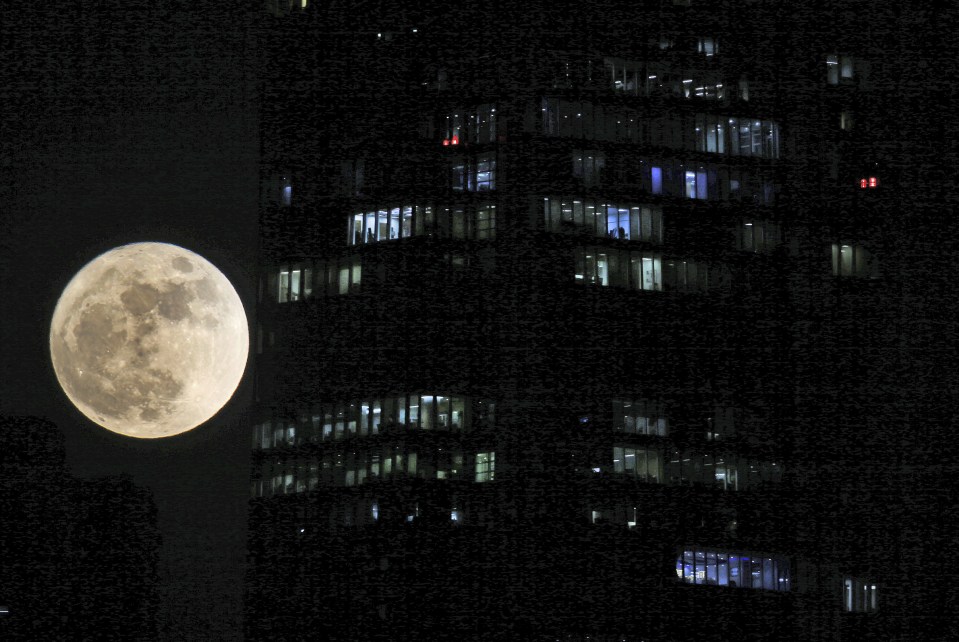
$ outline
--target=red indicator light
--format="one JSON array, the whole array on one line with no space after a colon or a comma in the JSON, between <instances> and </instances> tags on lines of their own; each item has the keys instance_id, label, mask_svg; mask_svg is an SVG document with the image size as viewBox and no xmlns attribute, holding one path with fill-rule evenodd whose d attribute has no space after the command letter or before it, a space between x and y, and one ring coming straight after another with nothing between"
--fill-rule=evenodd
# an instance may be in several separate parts
<instances>
[{"instance_id":1,"label":"red indicator light","mask_svg":"<svg viewBox=\"0 0 959 642\"><path fill-rule=\"evenodd\" d=\"M449 146L450 142L449 139L445 139L442 141L442 145L445 146Z\"/></svg>"},{"instance_id":2,"label":"red indicator light","mask_svg":"<svg viewBox=\"0 0 959 642\"><path fill-rule=\"evenodd\" d=\"M877 177L870 177L869 180L869 187L872 188L876 188L878 184L878 180Z\"/></svg>"},{"instance_id":3,"label":"red indicator light","mask_svg":"<svg viewBox=\"0 0 959 642\"><path fill-rule=\"evenodd\" d=\"M457 145L459 144L459 140L458 136L453 136L452 139L451 144L453 145Z\"/></svg>"},{"instance_id":4,"label":"red indicator light","mask_svg":"<svg viewBox=\"0 0 959 642\"><path fill-rule=\"evenodd\" d=\"M864 179L860 179L860 188L862 189L866 189L868 185L867 184L867 179L863 178Z\"/></svg>"}]
</instances>

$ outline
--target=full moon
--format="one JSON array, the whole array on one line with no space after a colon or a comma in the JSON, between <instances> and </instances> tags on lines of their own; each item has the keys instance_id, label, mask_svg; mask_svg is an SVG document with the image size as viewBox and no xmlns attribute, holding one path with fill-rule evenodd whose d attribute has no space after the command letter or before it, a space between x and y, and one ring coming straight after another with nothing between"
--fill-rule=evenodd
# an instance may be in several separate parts
<instances>
[{"instance_id":1,"label":"full moon","mask_svg":"<svg viewBox=\"0 0 959 642\"><path fill-rule=\"evenodd\" d=\"M82 268L67 285L54 310L50 330L50 354L57 379L68 398L88 419L114 432L138 438L159 438L184 433L213 417L233 395L243 375L248 354L249 340L245 309L228 279L212 264L199 255L173 244L146 242L120 246L97 257Z\"/></svg>"}]
</instances>

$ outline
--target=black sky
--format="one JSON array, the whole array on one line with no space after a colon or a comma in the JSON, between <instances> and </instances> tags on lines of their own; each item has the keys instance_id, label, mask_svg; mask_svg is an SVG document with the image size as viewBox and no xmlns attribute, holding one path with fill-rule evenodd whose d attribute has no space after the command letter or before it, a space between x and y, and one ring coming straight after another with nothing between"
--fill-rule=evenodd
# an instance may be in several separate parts
<instances>
[{"instance_id":1,"label":"black sky","mask_svg":"<svg viewBox=\"0 0 959 642\"><path fill-rule=\"evenodd\" d=\"M170 598L165 626L173 639L186 627L209 631L210 639L228 639L237 630L248 485L249 432L243 416L251 390L249 369L234 400L212 421L188 434L159 441L121 438L89 422L69 404L57 384L46 352L49 321L59 293L77 270L100 253L124 243L152 240L176 243L207 257L231 279L250 313L255 289L257 177L257 134L254 72L255 18L248 5L221 0L209 3L74 0L69 2L0 8L0 116L0 414L37 414L51 419L65 432L68 463L77 476L129 473L136 483L153 489L165 545L160 559Z\"/></svg>"}]
</instances>

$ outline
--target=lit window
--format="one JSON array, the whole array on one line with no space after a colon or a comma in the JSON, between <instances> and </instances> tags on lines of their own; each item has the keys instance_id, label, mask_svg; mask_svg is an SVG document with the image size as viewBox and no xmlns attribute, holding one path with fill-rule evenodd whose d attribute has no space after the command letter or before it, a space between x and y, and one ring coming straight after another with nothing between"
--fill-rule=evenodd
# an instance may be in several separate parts
<instances>
[{"instance_id":1,"label":"lit window","mask_svg":"<svg viewBox=\"0 0 959 642\"><path fill-rule=\"evenodd\" d=\"M832 268L833 275L845 277L874 278L878 277L878 265L872 254L865 248L859 245L836 243L831 245Z\"/></svg>"},{"instance_id":2,"label":"lit window","mask_svg":"<svg viewBox=\"0 0 959 642\"><path fill-rule=\"evenodd\" d=\"M849 131L853 128L853 113L848 110L843 110L840 114L840 127L842 130Z\"/></svg>"},{"instance_id":3,"label":"lit window","mask_svg":"<svg viewBox=\"0 0 959 642\"><path fill-rule=\"evenodd\" d=\"M475 238L478 240L491 240L495 238L495 221L496 205L482 205L477 208L474 228L475 232Z\"/></svg>"},{"instance_id":4,"label":"lit window","mask_svg":"<svg viewBox=\"0 0 959 642\"><path fill-rule=\"evenodd\" d=\"M860 189L875 189L879 187L879 178L876 176L867 176L859 179L859 185Z\"/></svg>"},{"instance_id":5,"label":"lit window","mask_svg":"<svg viewBox=\"0 0 959 642\"><path fill-rule=\"evenodd\" d=\"M284 207L288 207L291 206L292 200L292 185L290 177L287 175L280 176L279 195L279 204Z\"/></svg>"},{"instance_id":6,"label":"lit window","mask_svg":"<svg viewBox=\"0 0 959 642\"><path fill-rule=\"evenodd\" d=\"M694 199L700 199L705 200L707 197L707 173L703 170L697 171L685 171L685 188L684 193L687 198Z\"/></svg>"},{"instance_id":7,"label":"lit window","mask_svg":"<svg viewBox=\"0 0 959 642\"><path fill-rule=\"evenodd\" d=\"M495 181L496 163L495 156L491 155L483 155L477 158L475 174L475 181L471 181L471 189L475 191L487 191L495 189Z\"/></svg>"},{"instance_id":8,"label":"lit window","mask_svg":"<svg viewBox=\"0 0 959 642\"><path fill-rule=\"evenodd\" d=\"M659 195L663 193L662 184L662 168L658 166L653 166L651 169L651 194Z\"/></svg>"},{"instance_id":9,"label":"lit window","mask_svg":"<svg viewBox=\"0 0 959 642\"><path fill-rule=\"evenodd\" d=\"M648 448L639 448L620 446L613 446L613 473L624 474L651 483L664 483L662 454L659 450Z\"/></svg>"},{"instance_id":10,"label":"lit window","mask_svg":"<svg viewBox=\"0 0 959 642\"><path fill-rule=\"evenodd\" d=\"M738 156L754 156L766 158L779 158L779 125L776 121L721 116L706 114L697 114L694 123L694 131L697 151L700 151Z\"/></svg>"},{"instance_id":11,"label":"lit window","mask_svg":"<svg viewBox=\"0 0 959 642\"><path fill-rule=\"evenodd\" d=\"M628 240L637 240L658 243L662 242L662 208L657 206L604 203L590 200L569 200L554 198L544 198L544 211L546 230L556 232L569 232L580 233L584 231L592 232L595 236Z\"/></svg>"},{"instance_id":12,"label":"lit window","mask_svg":"<svg viewBox=\"0 0 959 642\"><path fill-rule=\"evenodd\" d=\"M689 584L710 585L778 591L789 591L791 586L790 567L787 558L776 556L766 556L750 553L718 550L686 549L676 558L676 572L678 579Z\"/></svg>"},{"instance_id":13,"label":"lit window","mask_svg":"<svg viewBox=\"0 0 959 642\"><path fill-rule=\"evenodd\" d=\"M665 436L667 432L667 420L659 403L642 399L634 399L630 400L613 400L614 430L632 434Z\"/></svg>"},{"instance_id":14,"label":"lit window","mask_svg":"<svg viewBox=\"0 0 959 642\"><path fill-rule=\"evenodd\" d=\"M778 223L758 220L746 219L740 224L738 238L738 246L740 250L759 253L769 253L774 251L782 241L781 230Z\"/></svg>"},{"instance_id":15,"label":"lit window","mask_svg":"<svg viewBox=\"0 0 959 642\"><path fill-rule=\"evenodd\" d=\"M697 52L703 54L708 57L711 57L719 53L719 48L717 40L715 38L707 37L697 39Z\"/></svg>"},{"instance_id":16,"label":"lit window","mask_svg":"<svg viewBox=\"0 0 959 642\"><path fill-rule=\"evenodd\" d=\"M475 481L480 482L493 481L495 472L495 452L480 452L476 454L475 465Z\"/></svg>"},{"instance_id":17,"label":"lit window","mask_svg":"<svg viewBox=\"0 0 959 642\"><path fill-rule=\"evenodd\" d=\"M851 56L831 54L826 56L827 74L827 83L833 85L838 85L842 81L851 81L854 76L854 64Z\"/></svg>"},{"instance_id":18,"label":"lit window","mask_svg":"<svg viewBox=\"0 0 959 642\"><path fill-rule=\"evenodd\" d=\"M846 577L843 581L843 607L846 612L874 612L878 610L877 587L874 582L860 578Z\"/></svg>"}]
</instances>

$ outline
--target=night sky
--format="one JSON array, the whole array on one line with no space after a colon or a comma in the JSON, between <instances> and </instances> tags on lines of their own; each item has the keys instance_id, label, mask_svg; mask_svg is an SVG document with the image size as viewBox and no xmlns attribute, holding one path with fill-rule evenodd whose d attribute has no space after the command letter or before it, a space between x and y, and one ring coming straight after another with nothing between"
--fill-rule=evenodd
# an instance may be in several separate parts
<instances>
[{"instance_id":1,"label":"night sky","mask_svg":"<svg viewBox=\"0 0 959 642\"><path fill-rule=\"evenodd\" d=\"M76 1L53 4L33 3L0 9L0 259L0 414L31 414L50 418L65 433L68 464L76 476L126 473L153 491L162 535L161 570L167 613L161 614L161 625L175 639L182 627L209 631L211 640L238 636L249 470L249 431L244 417L252 392L250 367L232 401L212 421L184 435L156 441L121 437L95 425L73 408L57 384L48 356L49 321L59 294L78 269L105 250L126 243L151 240L179 244L211 260L232 281L251 316L254 302L258 179L255 62L256 16L247 2L196 3L116 0L98 2Z\"/></svg>"}]
</instances>

